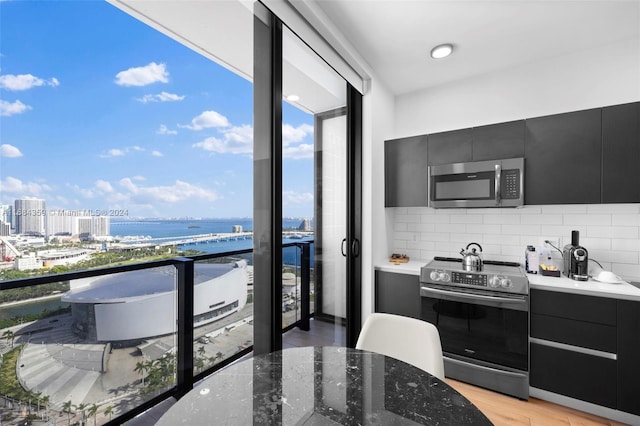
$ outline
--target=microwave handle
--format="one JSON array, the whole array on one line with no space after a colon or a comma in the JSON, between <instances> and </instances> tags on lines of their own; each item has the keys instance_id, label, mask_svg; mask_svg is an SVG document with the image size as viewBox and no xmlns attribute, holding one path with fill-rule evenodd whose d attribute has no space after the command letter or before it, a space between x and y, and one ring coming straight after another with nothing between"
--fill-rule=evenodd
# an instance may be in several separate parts
<instances>
[{"instance_id":1,"label":"microwave handle","mask_svg":"<svg viewBox=\"0 0 640 426\"><path fill-rule=\"evenodd\" d=\"M496 204L498 207L501 203L501 199L500 195L501 191L501 165L496 163L495 168L495 196Z\"/></svg>"}]
</instances>

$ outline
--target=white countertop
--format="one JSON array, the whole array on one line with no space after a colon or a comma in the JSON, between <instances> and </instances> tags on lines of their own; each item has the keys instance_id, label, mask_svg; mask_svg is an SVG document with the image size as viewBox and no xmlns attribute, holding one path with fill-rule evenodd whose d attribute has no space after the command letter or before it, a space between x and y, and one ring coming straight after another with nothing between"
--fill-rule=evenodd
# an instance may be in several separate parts
<instances>
[{"instance_id":1,"label":"white countertop","mask_svg":"<svg viewBox=\"0 0 640 426\"><path fill-rule=\"evenodd\" d=\"M564 276L558 277L551 277L533 274L527 274L531 290L535 289L596 296L628 300L640 301L640 289L626 282L615 284L602 283L591 279L588 281L575 281ZM429 260L411 260L407 263L395 264L388 262L378 264L374 267L377 270L388 272L419 276L421 267L427 264Z\"/></svg>"}]
</instances>

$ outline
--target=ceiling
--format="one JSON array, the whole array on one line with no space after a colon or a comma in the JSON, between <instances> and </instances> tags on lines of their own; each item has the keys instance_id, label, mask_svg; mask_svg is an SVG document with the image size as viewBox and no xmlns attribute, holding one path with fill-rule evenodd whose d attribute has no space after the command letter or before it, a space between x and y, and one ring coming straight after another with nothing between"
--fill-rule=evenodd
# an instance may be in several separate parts
<instances>
[{"instance_id":1,"label":"ceiling","mask_svg":"<svg viewBox=\"0 0 640 426\"><path fill-rule=\"evenodd\" d=\"M617 1L613 0L534 0L479 0L471 1L449 0L443 1L417 0L307 0L313 2L340 31L373 71L395 95L399 95L495 71L546 60L580 51L602 47L618 41L634 38L640 47L640 0ZM454 43L454 54L446 59L432 60L429 55L431 48L442 43Z\"/></svg>"},{"instance_id":2,"label":"ceiling","mask_svg":"<svg viewBox=\"0 0 640 426\"><path fill-rule=\"evenodd\" d=\"M618 41L633 39L640 49L640 0L363 0L289 0L300 13L314 13L326 27L320 31L334 31L330 38L341 41L360 63L362 69L369 69L395 96L493 72L600 47L604 48ZM180 42L248 79L253 79L253 0L107 0L112 4ZM339 88L343 82L305 46L285 33L284 93L301 95L298 105L309 112L322 112L344 104L344 97ZM430 59L429 52L434 46L446 42L454 44L454 54L439 60ZM266 0L269 5L277 0Z\"/></svg>"}]
</instances>

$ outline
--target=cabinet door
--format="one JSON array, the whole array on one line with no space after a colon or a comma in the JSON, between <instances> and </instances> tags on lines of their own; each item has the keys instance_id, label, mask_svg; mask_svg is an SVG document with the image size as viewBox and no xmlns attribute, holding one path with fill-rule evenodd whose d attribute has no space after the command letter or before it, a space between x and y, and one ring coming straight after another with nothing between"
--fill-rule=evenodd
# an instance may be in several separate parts
<instances>
[{"instance_id":1,"label":"cabinet door","mask_svg":"<svg viewBox=\"0 0 640 426\"><path fill-rule=\"evenodd\" d=\"M616 361L614 360L532 343L530 347L530 386L611 408L615 408L617 399L616 390Z\"/></svg>"},{"instance_id":2,"label":"cabinet door","mask_svg":"<svg viewBox=\"0 0 640 426\"><path fill-rule=\"evenodd\" d=\"M387 313L401 315L414 318L421 319L421 306L420 285L418 276L380 271L376 271L375 277L375 312Z\"/></svg>"},{"instance_id":3,"label":"cabinet door","mask_svg":"<svg viewBox=\"0 0 640 426\"><path fill-rule=\"evenodd\" d=\"M452 131L430 134L428 136L428 157L429 165L435 165L464 162L472 161L472 130L470 129L464 129Z\"/></svg>"},{"instance_id":4,"label":"cabinet door","mask_svg":"<svg viewBox=\"0 0 640 426\"><path fill-rule=\"evenodd\" d=\"M523 157L524 155L524 146L525 124L524 120L515 121L477 127L472 128L472 133L473 161Z\"/></svg>"},{"instance_id":5,"label":"cabinet door","mask_svg":"<svg viewBox=\"0 0 640 426\"><path fill-rule=\"evenodd\" d=\"M566 204L601 203L601 108L530 119L526 119L525 148L525 204Z\"/></svg>"},{"instance_id":6,"label":"cabinet door","mask_svg":"<svg viewBox=\"0 0 640 426\"><path fill-rule=\"evenodd\" d=\"M602 195L604 203L629 203L640 202L640 188L638 174L638 167L640 163L640 103L633 103L603 108L602 115L603 170L603 183Z\"/></svg>"},{"instance_id":7,"label":"cabinet door","mask_svg":"<svg viewBox=\"0 0 640 426\"><path fill-rule=\"evenodd\" d=\"M618 401L618 409L622 411L628 412L636 415L640 415L640 375L640 302L618 300Z\"/></svg>"},{"instance_id":8,"label":"cabinet door","mask_svg":"<svg viewBox=\"0 0 640 426\"><path fill-rule=\"evenodd\" d=\"M428 206L427 195L428 173L427 158L427 135L385 141L385 207L399 207L424 206Z\"/></svg>"}]
</instances>

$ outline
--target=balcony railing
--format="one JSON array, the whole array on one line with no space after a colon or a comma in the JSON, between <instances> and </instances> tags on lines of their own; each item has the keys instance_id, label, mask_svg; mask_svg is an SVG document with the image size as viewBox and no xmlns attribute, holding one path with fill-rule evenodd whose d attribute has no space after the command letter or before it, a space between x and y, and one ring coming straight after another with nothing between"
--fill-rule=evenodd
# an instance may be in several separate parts
<instances>
[{"instance_id":1,"label":"balcony railing","mask_svg":"<svg viewBox=\"0 0 640 426\"><path fill-rule=\"evenodd\" d=\"M14 298L29 292L28 299L0 305L0 424L26 419L37 419L52 424L80 423L121 424L172 396L179 398L193 388L194 383L251 352L253 348L252 249L213 254L198 255L119 266L27 278L0 282L0 297L15 293ZM308 330L313 300L311 273L311 253L313 241L283 244L283 259L289 259L289 264L283 265L283 330L298 326Z\"/></svg>"}]
</instances>

